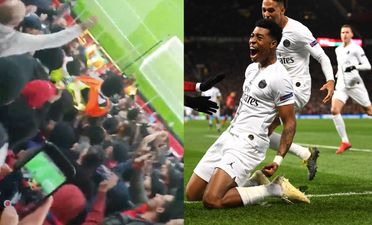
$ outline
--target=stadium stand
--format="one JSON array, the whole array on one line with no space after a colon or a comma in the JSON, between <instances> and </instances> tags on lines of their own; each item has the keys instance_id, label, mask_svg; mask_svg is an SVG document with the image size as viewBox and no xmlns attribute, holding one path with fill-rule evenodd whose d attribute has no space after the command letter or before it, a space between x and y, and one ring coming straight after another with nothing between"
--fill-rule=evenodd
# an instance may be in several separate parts
<instances>
[{"instance_id":1,"label":"stadium stand","mask_svg":"<svg viewBox=\"0 0 372 225\"><path fill-rule=\"evenodd\" d=\"M18 55L9 55L0 58L0 153L5 156L0 169L0 193L3 193L2 187L10 186L14 193L21 191L34 193L32 183L38 183L36 178L26 182L24 176L13 180L11 184L3 182L4 177L11 171L17 160L30 153L29 149L33 146L40 146L48 142L54 143L75 168L77 174L53 194L54 202L48 201L28 217L20 218L20 224L77 224L126 224L130 222L142 224L166 223L173 219L183 219L183 165L182 152L175 151L172 147L174 138L147 103L142 99L134 78L123 75L90 34L82 31L87 27L82 26L79 30L81 36L51 49L45 49ZM5 9L0 17L0 52L9 47L1 42L9 37L6 33L27 32L40 37L46 34L67 30L76 23L74 16L71 12L75 1L25 0L21 1L5 0L0 2L0 10ZM8 204L2 215L14 214L10 216L0 216L2 224L18 224L18 217L15 210L9 211ZM30 206L14 198L12 203L18 210ZM20 15L23 21L13 27L7 23ZM16 3L18 12L12 11ZM38 197L31 194L30 198Z\"/></svg>"}]
</instances>

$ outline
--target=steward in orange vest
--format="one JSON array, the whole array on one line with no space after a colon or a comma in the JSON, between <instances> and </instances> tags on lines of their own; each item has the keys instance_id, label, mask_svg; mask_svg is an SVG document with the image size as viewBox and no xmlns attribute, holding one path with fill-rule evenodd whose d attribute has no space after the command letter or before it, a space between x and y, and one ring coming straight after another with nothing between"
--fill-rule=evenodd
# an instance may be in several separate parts
<instances>
[{"instance_id":1,"label":"steward in orange vest","mask_svg":"<svg viewBox=\"0 0 372 225\"><path fill-rule=\"evenodd\" d=\"M110 101L109 97L122 92L123 88L123 82L121 77L116 75L110 76L103 81L94 78L89 76L84 75L76 77L74 81L67 85L67 90L72 94L74 101L75 106L79 111L83 111L86 116L93 117L100 117L105 115L109 112L110 108Z\"/></svg>"}]
</instances>

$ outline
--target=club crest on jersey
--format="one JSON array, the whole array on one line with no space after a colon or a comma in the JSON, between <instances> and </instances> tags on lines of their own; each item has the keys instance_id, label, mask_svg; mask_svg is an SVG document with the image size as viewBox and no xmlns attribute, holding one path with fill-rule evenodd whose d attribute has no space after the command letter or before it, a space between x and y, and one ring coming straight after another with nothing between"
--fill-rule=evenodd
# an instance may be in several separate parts
<instances>
[{"instance_id":1,"label":"club crest on jersey","mask_svg":"<svg viewBox=\"0 0 372 225\"><path fill-rule=\"evenodd\" d=\"M265 80L261 80L258 85L258 87L262 89L266 87L267 85L266 81Z\"/></svg>"},{"instance_id":2,"label":"club crest on jersey","mask_svg":"<svg viewBox=\"0 0 372 225\"><path fill-rule=\"evenodd\" d=\"M309 44L311 45L309 46L313 47L318 44L317 40L315 40Z\"/></svg>"},{"instance_id":3,"label":"club crest on jersey","mask_svg":"<svg viewBox=\"0 0 372 225\"><path fill-rule=\"evenodd\" d=\"M283 45L288 48L290 45L290 41L287 39L286 38L283 42Z\"/></svg>"}]
</instances>

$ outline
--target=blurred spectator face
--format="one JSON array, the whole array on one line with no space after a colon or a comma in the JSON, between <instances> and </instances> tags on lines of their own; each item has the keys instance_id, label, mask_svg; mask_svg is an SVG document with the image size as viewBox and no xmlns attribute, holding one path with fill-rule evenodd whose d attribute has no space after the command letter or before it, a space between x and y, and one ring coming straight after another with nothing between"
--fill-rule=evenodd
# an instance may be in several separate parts
<instances>
[{"instance_id":1,"label":"blurred spectator face","mask_svg":"<svg viewBox=\"0 0 372 225\"><path fill-rule=\"evenodd\" d=\"M174 196L170 195L162 195L156 194L154 198L150 199L148 202L149 207L153 209L163 208L166 204L167 203L172 202L174 200Z\"/></svg>"},{"instance_id":2,"label":"blurred spectator face","mask_svg":"<svg viewBox=\"0 0 372 225\"><path fill-rule=\"evenodd\" d=\"M0 5L0 23L13 28L18 26L22 21L25 16L26 12L26 8L23 2L19 0L6 0L5 2Z\"/></svg>"},{"instance_id":3,"label":"blurred spectator face","mask_svg":"<svg viewBox=\"0 0 372 225\"><path fill-rule=\"evenodd\" d=\"M349 43L351 40L353 36L353 33L350 27L342 27L341 30L341 39L343 43Z\"/></svg>"},{"instance_id":4,"label":"blurred spectator face","mask_svg":"<svg viewBox=\"0 0 372 225\"><path fill-rule=\"evenodd\" d=\"M31 28L26 28L24 31L24 33L32 34L35 35L42 34L42 31L37 29Z\"/></svg>"},{"instance_id":5,"label":"blurred spectator face","mask_svg":"<svg viewBox=\"0 0 372 225\"><path fill-rule=\"evenodd\" d=\"M23 29L23 32L36 35L37 34L42 34L42 24L40 18L35 14L31 14L27 16L23 19L22 25Z\"/></svg>"},{"instance_id":6,"label":"blurred spectator face","mask_svg":"<svg viewBox=\"0 0 372 225\"><path fill-rule=\"evenodd\" d=\"M262 14L263 18L272 20L276 23L279 24L281 20L282 17L284 16L285 10L284 6L280 3L274 0L263 0L262 5Z\"/></svg>"},{"instance_id":7,"label":"blurred spectator face","mask_svg":"<svg viewBox=\"0 0 372 225\"><path fill-rule=\"evenodd\" d=\"M169 143L168 134L167 132L163 131L156 137L156 138L153 143L153 146L158 150L162 149L167 147Z\"/></svg>"},{"instance_id":8,"label":"blurred spectator face","mask_svg":"<svg viewBox=\"0 0 372 225\"><path fill-rule=\"evenodd\" d=\"M230 96L234 98L236 97L236 92L231 92Z\"/></svg>"},{"instance_id":9,"label":"blurred spectator face","mask_svg":"<svg viewBox=\"0 0 372 225\"><path fill-rule=\"evenodd\" d=\"M57 25L63 27L67 27L67 21L62 17L58 18L57 19L53 21L53 25Z\"/></svg>"}]
</instances>

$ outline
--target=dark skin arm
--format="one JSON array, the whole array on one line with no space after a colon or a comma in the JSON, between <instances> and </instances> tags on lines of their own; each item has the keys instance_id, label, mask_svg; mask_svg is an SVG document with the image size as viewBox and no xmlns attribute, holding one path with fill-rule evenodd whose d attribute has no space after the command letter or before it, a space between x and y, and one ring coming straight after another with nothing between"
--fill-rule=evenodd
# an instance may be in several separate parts
<instances>
[{"instance_id":1,"label":"dark skin arm","mask_svg":"<svg viewBox=\"0 0 372 225\"><path fill-rule=\"evenodd\" d=\"M283 130L281 136L280 144L279 148L277 152L277 155L281 156L284 158L288 150L292 143L295 134L296 128L296 123L294 106L295 105L291 104L290 105L286 105L278 107L279 115L283 123ZM270 177L275 173L279 166L277 163L273 162L263 168L262 170L264 174L268 177Z\"/></svg>"},{"instance_id":2,"label":"dark skin arm","mask_svg":"<svg viewBox=\"0 0 372 225\"><path fill-rule=\"evenodd\" d=\"M334 93L334 81L332 80L330 80L326 82L320 89L322 91L326 90L327 91L327 95L326 96L322 101L324 103L326 103L330 101L331 100Z\"/></svg>"}]
</instances>

